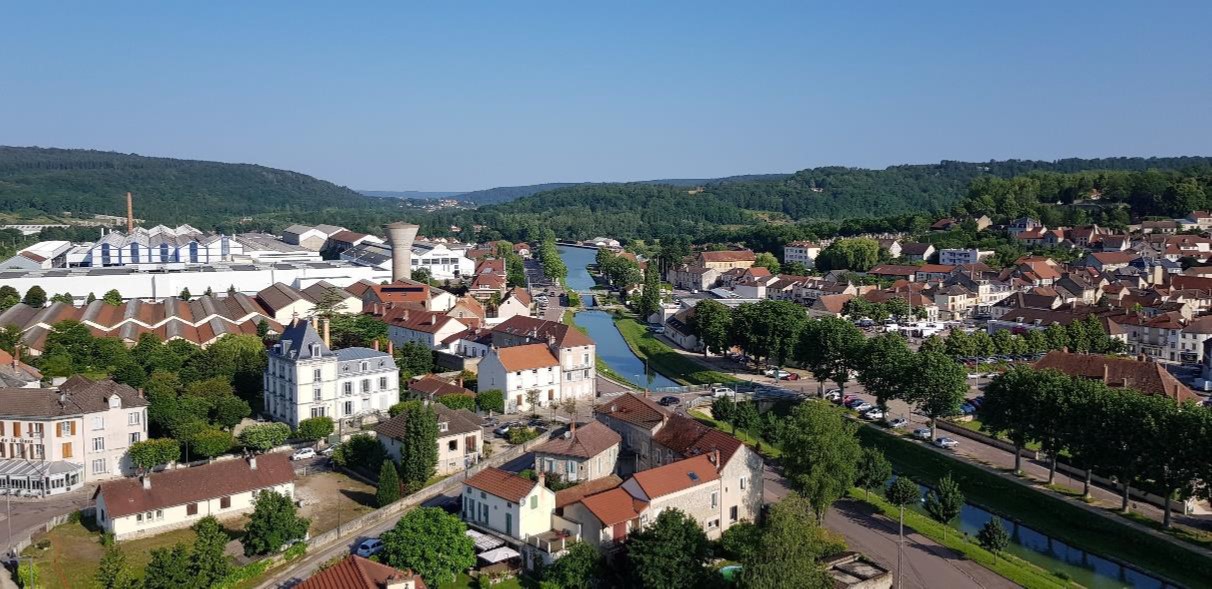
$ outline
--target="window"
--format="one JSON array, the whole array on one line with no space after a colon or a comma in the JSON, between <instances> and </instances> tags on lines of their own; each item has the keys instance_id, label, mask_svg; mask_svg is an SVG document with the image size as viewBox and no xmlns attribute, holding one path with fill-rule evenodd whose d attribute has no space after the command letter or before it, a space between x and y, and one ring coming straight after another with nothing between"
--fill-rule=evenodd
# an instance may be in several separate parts
<instances>
[{"instance_id":1,"label":"window","mask_svg":"<svg viewBox=\"0 0 1212 589\"><path fill-rule=\"evenodd\" d=\"M318 382L322 380L321 369L318 368L313 370L313 380Z\"/></svg>"},{"instance_id":2,"label":"window","mask_svg":"<svg viewBox=\"0 0 1212 589\"><path fill-rule=\"evenodd\" d=\"M133 432L129 434L129 444L132 445L140 442L141 438L141 432Z\"/></svg>"},{"instance_id":3,"label":"window","mask_svg":"<svg viewBox=\"0 0 1212 589\"><path fill-rule=\"evenodd\" d=\"M533 494L530 498L530 505L531 509L537 509L538 507L538 496Z\"/></svg>"},{"instance_id":4,"label":"window","mask_svg":"<svg viewBox=\"0 0 1212 589\"><path fill-rule=\"evenodd\" d=\"M187 516L192 516L197 515L198 511L198 503L191 503L187 505Z\"/></svg>"},{"instance_id":5,"label":"window","mask_svg":"<svg viewBox=\"0 0 1212 589\"><path fill-rule=\"evenodd\" d=\"M588 364L590 360L589 359L589 354L587 353L583 355L583 362L584 364Z\"/></svg>"},{"instance_id":6,"label":"window","mask_svg":"<svg viewBox=\"0 0 1212 589\"><path fill-rule=\"evenodd\" d=\"M732 506L729 512L730 516L730 522L734 523L738 521L738 506Z\"/></svg>"},{"instance_id":7,"label":"window","mask_svg":"<svg viewBox=\"0 0 1212 589\"><path fill-rule=\"evenodd\" d=\"M365 394L370 392L370 379L362 379L361 384L361 392Z\"/></svg>"},{"instance_id":8,"label":"window","mask_svg":"<svg viewBox=\"0 0 1212 589\"><path fill-rule=\"evenodd\" d=\"M97 459L92 461L92 470L93 474L99 474L107 472L106 467L106 461L103 459Z\"/></svg>"},{"instance_id":9,"label":"window","mask_svg":"<svg viewBox=\"0 0 1212 589\"><path fill-rule=\"evenodd\" d=\"M325 407L312 407L310 410L310 417L321 417L325 416Z\"/></svg>"},{"instance_id":10,"label":"window","mask_svg":"<svg viewBox=\"0 0 1212 589\"><path fill-rule=\"evenodd\" d=\"M227 509L231 507L231 500L230 496L225 496L220 499L220 509Z\"/></svg>"},{"instance_id":11,"label":"window","mask_svg":"<svg viewBox=\"0 0 1212 589\"><path fill-rule=\"evenodd\" d=\"M747 476L744 476L740 477L739 485L742 490L746 489L748 484L748 478Z\"/></svg>"},{"instance_id":12,"label":"window","mask_svg":"<svg viewBox=\"0 0 1212 589\"><path fill-rule=\"evenodd\" d=\"M707 521L707 530L711 530L715 529L719 527L719 518L713 520Z\"/></svg>"},{"instance_id":13,"label":"window","mask_svg":"<svg viewBox=\"0 0 1212 589\"><path fill-rule=\"evenodd\" d=\"M458 440L456 439L457 440L452 440L448 442L448 450L451 451L457 451L458 449Z\"/></svg>"},{"instance_id":14,"label":"window","mask_svg":"<svg viewBox=\"0 0 1212 589\"><path fill-rule=\"evenodd\" d=\"M92 440L92 445L93 451L105 451L104 437L93 437Z\"/></svg>"},{"instance_id":15,"label":"window","mask_svg":"<svg viewBox=\"0 0 1212 589\"><path fill-rule=\"evenodd\" d=\"M352 395L352 382L344 382L343 385L343 393L346 397Z\"/></svg>"},{"instance_id":16,"label":"window","mask_svg":"<svg viewBox=\"0 0 1212 589\"><path fill-rule=\"evenodd\" d=\"M718 507L718 492L713 491L711 494L711 506L713 509Z\"/></svg>"},{"instance_id":17,"label":"window","mask_svg":"<svg viewBox=\"0 0 1212 589\"><path fill-rule=\"evenodd\" d=\"M97 430L104 429L104 416L94 416L91 421L91 430Z\"/></svg>"},{"instance_id":18,"label":"window","mask_svg":"<svg viewBox=\"0 0 1212 589\"><path fill-rule=\"evenodd\" d=\"M317 388L313 390L313 401L318 402L322 400L322 393L321 389Z\"/></svg>"},{"instance_id":19,"label":"window","mask_svg":"<svg viewBox=\"0 0 1212 589\"><path fill-rule=\"evenodd\" d=\"M447 432L449 428L449 423L444 421L438 423L438 428L439 432Z\"/></svg>"},{"instance_id":20,"label":"window","mask_svg":"<svg viewBox=\"0 0 1212 589\"><path fill-rule=\"evenodd\" d=\"M364 371L368 370L369 366L368 362L364 361L363 360L360 364L360 371Z\"/></svg>"},{"instance_id":21,"label":"window","mask_svg":"<svg viewBox=\"0 0 1212 589\"><path fill-rule=\"evenodd\" d=\"M128 425L139 425L141 422L141 416L140 412L135 411L128 414Z\"/></svg>"},{"instance_id":22,"label":"window","mask_svg":"<svg viewBox=\"0 0 1212 589\"><path fill-rule=\"evenodd\" d=\"M343 414L347 416L353 414L353 405L352 401L345 401L343 408L344 412Z\"/></svg>"},{"instance_id":23,"label":"window","mask_svg":"<svg viewBox=\"0 0 1212 589\"><path fill-rule=\"evenodd\" d=\"M388 388L388 378L386 377L380 377L379 380L379 388L380 390L384 390Z\"/></svg>"}]
</instances>

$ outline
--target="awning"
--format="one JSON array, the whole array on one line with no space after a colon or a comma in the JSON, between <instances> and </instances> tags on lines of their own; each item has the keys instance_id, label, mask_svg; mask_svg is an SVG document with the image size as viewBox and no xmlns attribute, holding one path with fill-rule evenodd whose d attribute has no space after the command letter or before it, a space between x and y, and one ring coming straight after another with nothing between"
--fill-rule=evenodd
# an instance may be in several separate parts
<instances>
[{"instance_id":1,"label":"awning","mask_svg":"<svg viewBox=\"0 0 1212 589\"><path fill-rule=\"evenodd\" d=\"M504 545L504 541L498 538L471 529L467 529L465 533L468 537L472 538L475 543L475 548L477 552L482 552L491 550Z\"/></svg>"},{"instance_id":2,"label":"awning","mask_svg":"<svg viewBox=\"0 0 1212 589\"><path fill-rule=\"evenodd\" d=\"M508 547L504 546L479 554L478 558L488 563L495 563L511 559L520 557L520 553Z\"/></svg>"},{"instance_id":3,"label":"awning","mask_svg":"<svg viewBox=\"0 0 1212 589\"><path fill-rule=\"evenodd\" d=\"M63 461L41 462L18 460L0 460L0 476L8 476L14 478L39 478L83 471L83 465Z\"/></svg>"}]
</instances>

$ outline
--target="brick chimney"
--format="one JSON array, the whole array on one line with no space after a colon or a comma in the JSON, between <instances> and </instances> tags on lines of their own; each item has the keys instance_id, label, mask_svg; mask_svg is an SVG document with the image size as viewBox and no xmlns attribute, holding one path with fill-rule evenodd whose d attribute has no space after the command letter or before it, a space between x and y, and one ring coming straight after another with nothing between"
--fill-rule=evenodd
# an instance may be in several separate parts
<instances>
[{"instance_id":1,"label":"brick chimney","mask_svg":"<svg viewBox=\"0 0 1212 589\"><path fill-rule=\"evenodd\" d=\"M373 348L376 352L380 350L380 344L378 339L373 340Z\"/></svg>"},{"instance_id":2,"label":"brick chimney","mask_svg":"<svg viewBox=\"0 0 1212 589\"><path fill-rule=\"evenodd\" d=\"M394 343L392 340L388 340L387 349L387 351L388 355L394 357Z\"/></svg>"},{"instance_id":3,"label":"brick chimney","mask_svg":"<svg viewBox=\"0 0 1212 589\"><path fill-rule=\"evenodd\" d=\"M325 346L331 348L330 333L330 319L326 318L323 321L323 339Z\"/></svg>"},{"instance_id":4,"label":"brick chimney","mask_svg":"<svg viewBox=\"0 0 1212 589\"><path fill-rule=\"evenodd\" d=\"M133 205L133 198L131 192L126 192L127 216L127 230L128 234L132 232L134 228Z\"/></svg>"}]
</instances>

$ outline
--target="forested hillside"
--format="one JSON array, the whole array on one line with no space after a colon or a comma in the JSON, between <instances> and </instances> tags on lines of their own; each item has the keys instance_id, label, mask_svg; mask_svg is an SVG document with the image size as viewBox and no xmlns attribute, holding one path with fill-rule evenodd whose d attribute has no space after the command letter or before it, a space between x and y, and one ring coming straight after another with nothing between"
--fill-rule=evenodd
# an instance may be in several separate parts
<instances>
[{"instance_id":1,"label":"forested hillside","mask_svg":"<svg viewBox=\"0 0 1212 589\"><path fill-rule=\"evenodd\" d=\"M834 167L809 169L776 179L708 181L701 191L683 186L656 185L648 183L608 184L581 184L538 193L507 203L466 211L439 214L434 224L486 224L507 238L525 238L537 224L553 228L559 236L582 239L604 234L623 239L683 236L695 238L720 231L721 226L753 224L763 221L784 222L865 218L916 213L945 214L960 205L963 210L995 216L1015 210L1038 210L1040 201L1053 195L1049 189L1031 191L1032 182L1016 178L1054 178L1068 175L1109 177L1172 178L1207 177L1212 157L1067 159L1053 162L1016 160L980 163L945 161L938 164L893 166L882 170ZM1131 199L1134 204L1154 204L1140 207L1137 214L1168 214L1203 200L1197 194L1176 205L1167 195L1167 183L1141 182L1141 193ZM1031 194L1035 207L1000 204L1006 199L994 194L984 201L987 189ZM1003 189L1000 181L1013 178L1013 187L1027 182L1028 187L1020 190ZM1070 186L1067 180L1044 185Z\"/></svg>"},{"instance_id":2,"label":"forested hillside","mask_svg":"<svg viewBox=\"0 0 1212 589\"><path fill-rule=\"evenodd\" d=\"M392 206L390 201L366 196L349 189L299 173L252 165L162 158L89 150L13 147L0 147L0 210L13 212L40 211L56 215L63 212L125 215L125 191L134 192L136 215L152 223L195 223L202 227L210 227L231 219L268 213L302 211L314 212L331 207L346 209L380 209Z\"/></svg>"}]
</instances>

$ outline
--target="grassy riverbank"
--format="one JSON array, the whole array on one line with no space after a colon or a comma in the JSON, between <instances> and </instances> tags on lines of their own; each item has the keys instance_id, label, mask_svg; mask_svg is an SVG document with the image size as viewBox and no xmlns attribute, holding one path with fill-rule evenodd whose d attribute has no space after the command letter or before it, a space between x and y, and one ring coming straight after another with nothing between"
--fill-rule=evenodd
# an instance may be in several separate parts
<instances>
[{"instance_id":1,"label":"grassy riverbank","mask_svg":"<svg viewBox=\"0 0 1212 589\"><path fill-rule=\"evenodd\" d=\"M858 432L863 443L881 449L898 471L926 484L932 485L949 472L970 501L1062 541L1100 555L1129 563L1187 586L1203 586L1212 575L1212 559L1206 551L1185 548L1131 526L1020 483L870 426L865 426Z\"/></svg>"},{"instance_id":2,"label":"grassy riverbank","mask_svg":"<svg viewBox=\"0 0 1212 589\"><path fill-rule=\"evenodd\" d=\"M682 384L695 385L740 382L726 373L709 369L676 351L652 334L644 324L631 317L616 314L612 317L616 326L633 353L646 361L650 368Z\"/></svg>"}]
</instances>

